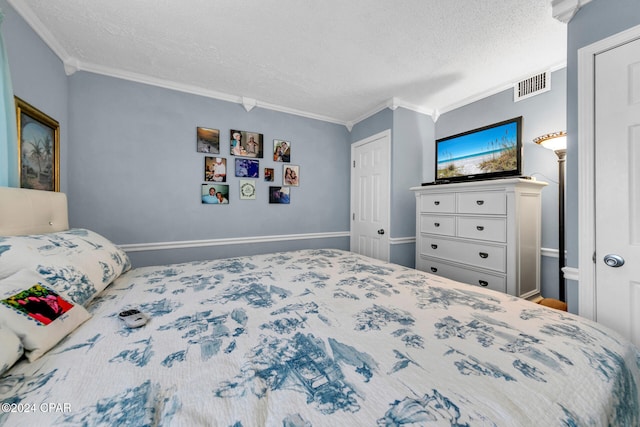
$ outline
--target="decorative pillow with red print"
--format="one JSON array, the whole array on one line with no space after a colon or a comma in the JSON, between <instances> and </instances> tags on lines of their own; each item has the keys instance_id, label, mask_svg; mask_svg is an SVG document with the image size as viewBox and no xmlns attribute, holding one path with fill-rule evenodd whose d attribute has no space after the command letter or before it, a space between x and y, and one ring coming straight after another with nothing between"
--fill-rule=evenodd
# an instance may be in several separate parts
<instances>
[{"instance_id":1,"label":"decorative pillow with red print","mask_svg":"<svg viewBox=\"0 0 640 427\"><path fill-rule=\"evenodd\" d=\"M0 323L15 333L20 339L24 347L25 353L29 361L34 361L51 348L91 316L82 305L75 304L68 298L57 293L42 276L30 270L21 270L16 273L0 281Z\"/></svg>"}]
</instances>

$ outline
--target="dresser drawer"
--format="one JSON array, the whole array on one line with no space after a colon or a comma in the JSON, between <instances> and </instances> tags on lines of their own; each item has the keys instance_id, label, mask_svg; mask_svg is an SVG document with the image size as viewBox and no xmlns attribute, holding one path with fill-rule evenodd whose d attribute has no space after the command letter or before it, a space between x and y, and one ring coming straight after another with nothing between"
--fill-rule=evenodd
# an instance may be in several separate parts
<instances>
[{"instance_id":1,"label":"dresser drawer","mask_svg":"<svg viewBox=\"0 0 640 427\"><path fill-rule=\"evenodd\" d=\"M422 255L439 258L452 261L458 263L474 266L499 272L506 272L506 248L503 246L496 246L479 244L463 241L444 239L423 235L421 239L422 244L420 250Z\"/></svg>"},{"instance_id":2,"label":"dresser drawer","mask_svg":"<svg viewBox=\"0 0 640 427\"><path fill-rule=\"evenodd\" d=\"M475 271L441 262L431 258L422 258L418 260L418 269L430 273L468 284L475 285L501 292L506 292L506 277L501 275L496 275L484 272Z\"/></svg>"},{"instance_id":3,"label":"dresser drawer","mask_svg":"<svg viewBox=\"0 0 640 427\"><path fill-rule=\"evenodd\" d=\"M451 213L455 212L455 195L452 193L445 194L428 194L420 196L420 212L446 213Z\"/></svg>"},{"instance_id":4,"label":"dresser drawer","mask_svg":"<svg viewBox=\"0 0 640 427\"><path fill-rule=\"evenodd\" d=\"M474 217L457 217L457 236L467 238L504 243L506 240L506 218Z\"/></svg>"},{"instance_id":5,"label":"dresser drawer","mask_svg":"<svg viewBox=\"0 0 640 427\"><path fill-rule=\"evenodd\" d=\"M427 215L422 214L420 220L420 233L427 233L443 235L455 236L455 216L449 216Z\"/></svg>"},{"instance_id":6,"label":"dresser drawer","mask_svg":"<svg viewBox=\"0 0 640 427\"><path fill-rule=\"evenodd\" d=\"M457 196L458 208L457 213L481 214L506 214L506 194L502 192L470 192L466 193L458 193Z\"/></svg>"}]
</instances>

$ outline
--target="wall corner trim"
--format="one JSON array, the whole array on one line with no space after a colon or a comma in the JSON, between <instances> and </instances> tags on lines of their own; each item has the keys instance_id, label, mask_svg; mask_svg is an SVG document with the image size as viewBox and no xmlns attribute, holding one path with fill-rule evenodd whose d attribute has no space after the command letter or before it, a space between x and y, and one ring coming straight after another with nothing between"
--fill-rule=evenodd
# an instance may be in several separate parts
<instances>
[{"instance_id":1,"label":"wall corner trim","mask_svg":"<svg viewBox=\"0 0 640 427\"><path fill-rule=\"evenodd\" d=\"M552 16L556 19L564 23L568 23L573 17L581 7L593 0L552 0Z\"/></svg>"},{"instance_id":2,"label":"wall corner trim","mask_svg":"<svg viewBox=\"0 0 640 427\"><path fill-rule=\"evenodd\" d=\"M246 97L242 97L242 104L246 111L249 112L257 105L257 101L255 99Z\"/></svg>"}]
</instances>

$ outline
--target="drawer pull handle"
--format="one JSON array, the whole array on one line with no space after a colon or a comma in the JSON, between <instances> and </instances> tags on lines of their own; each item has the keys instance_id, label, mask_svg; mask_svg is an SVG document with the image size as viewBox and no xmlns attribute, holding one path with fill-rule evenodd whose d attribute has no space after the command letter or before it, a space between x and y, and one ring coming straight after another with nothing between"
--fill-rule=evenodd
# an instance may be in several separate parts
<instances>
[{"instance_id":1,"label":"drawer pull handle","mask_svg":"<svg viewBox=\"0 0 640 427\"><path fill-rule=\"evenodd\" d=\"M484 230L484 226L478 226L475 228L479 231L483 231Z\"/></svg>"},{"instance_id":2,"label":"drawer pull handle","mask_svg":"<svg viewBox=\"0 0 640 427\"><path fill-rule=\"evenodd\" d=\"M439 205L440 203L440 201L434 201L435 206L436 205Z\"/></svg>"},{"instance_id":3,"label":"drawer pull handle","mask_svg":"<svg viewBox=\"0 0 640 427\"><path fill-rule=\"evenodd\" d=\"M484 259L488 258L489 254L485 252L479 252L479 256Z\"/></svg>"},{"instance_id":4,"label":"drawer pull handle","mask_svg":"<svg viewBox=\"0 0 640 427\"><path fill-rule=\"evenodd\" d=\"M431 272L435 273L436 271L437 273L438 269L434 267L430 267Z\"/></svg>"},{"instance_id":5,"label":"drawer pull handle","mask_svg":"<svg viewBox=\"0 0 640 427\"><path fill-rule=\"evenodd\" d=\"M479 285L483 287L487 287L488 286L488 282L484 280L479 280Z\"/></svg>"},{"instance_id":6,"label":"drawer pull handle","mask_svg":"<svg viewBox=\"0 0 640 427\"><path fill-rule=\"evenodd\" d=\"M441 224L437 222L435 223L434 224L435 227L439 227L440 225Z\"/></svg>"},{"instance_id":7,"label":"drawer pull handle","mask_svg":"<svg viewBox=\"0 0 640 427\"><path fill-rule=\"evenodd\" d=\"M437 249L438 245L436 244L431 244L431 248L433 249Z\"/></svg>"},{"instance_id":8,"label":"drawer pull handle","mask_svg":"<svg viewBox=\"0 0 640 427\"><path fill-rule=\"evenodd\" d=\"M484 203L484 201L482 200L478 200L476 201L477 205L483 205Z\"/></svg>"}]
</instances>

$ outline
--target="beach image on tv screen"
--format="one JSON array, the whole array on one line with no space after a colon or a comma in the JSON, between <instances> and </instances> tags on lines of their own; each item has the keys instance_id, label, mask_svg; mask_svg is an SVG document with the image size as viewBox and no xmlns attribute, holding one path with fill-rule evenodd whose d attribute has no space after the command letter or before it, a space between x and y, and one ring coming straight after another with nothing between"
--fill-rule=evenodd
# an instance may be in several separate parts
<instances>
[{"instance_id":1,"label":"beach image on tv screen","mask_svg":"<svg viewBox=\"0 0 640 427\"><path fill-rule=\"evenodd\" d=\"M517 169L517 122L511 122L500 126L476 132L463 135L439 142L437 149L437 178L441 179L459 176L475 175L507 171L513 171Z\"/></svg>"}]
</instances>

